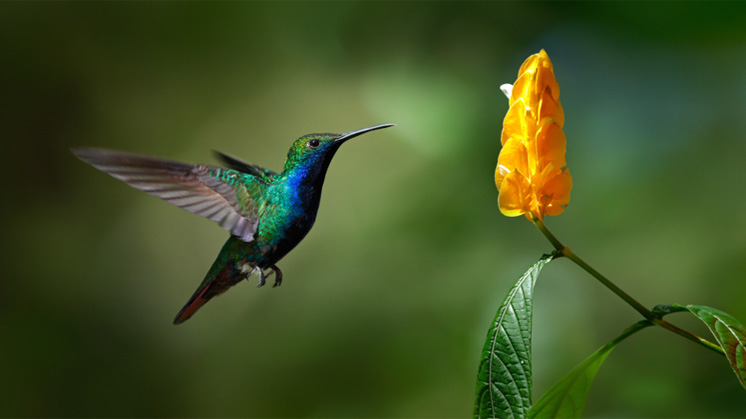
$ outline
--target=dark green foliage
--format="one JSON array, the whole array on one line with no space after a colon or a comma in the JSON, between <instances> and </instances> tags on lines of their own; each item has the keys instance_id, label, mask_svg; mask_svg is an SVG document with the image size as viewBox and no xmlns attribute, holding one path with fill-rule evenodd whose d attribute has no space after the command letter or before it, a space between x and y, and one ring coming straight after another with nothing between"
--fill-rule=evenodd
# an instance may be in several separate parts
<instances>
[{"instance_id":1,"label":"dark green foliage","mask_svg":"<svg viewBox=\"0 0 746 419\"><path fill-rule=\"evenodd\" d=\"M531 346L533 289L537 278L543 267L552 260L552 256L545 256L531 267L515 284L501 305L489 330L481 358L477 382L476 399L474 418L525 418L531 406L531 390L532 382L531 359Z\"/></svg>"}]
</instances>

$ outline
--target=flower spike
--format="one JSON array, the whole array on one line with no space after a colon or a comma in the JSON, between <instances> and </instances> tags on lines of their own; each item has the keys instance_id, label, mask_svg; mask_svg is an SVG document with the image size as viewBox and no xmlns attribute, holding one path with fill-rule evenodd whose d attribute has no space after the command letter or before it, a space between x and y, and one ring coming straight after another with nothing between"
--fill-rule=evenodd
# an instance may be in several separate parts
<instances>
[{"instance_id":1,"label":"flower spike","mask_svg":"<svg viewBox=\"0 0 746 419\"><path fill-rule=\"evenodd\" d=\"M537 219L542 220L545 215L559 215L569 203L572 180L565 161L566 141L562 127L564 123L564 114L559 98L559 86L554 75L553 66L544 49L528 58L520 68L516 82L512 85L506 84L499 87L509 98L510 107L504 119L501 141L503 147L498 158L495 180L499 192L498 205L504 215L512 217L525 214L530 220Z\"/></svg>"}]
</instances>

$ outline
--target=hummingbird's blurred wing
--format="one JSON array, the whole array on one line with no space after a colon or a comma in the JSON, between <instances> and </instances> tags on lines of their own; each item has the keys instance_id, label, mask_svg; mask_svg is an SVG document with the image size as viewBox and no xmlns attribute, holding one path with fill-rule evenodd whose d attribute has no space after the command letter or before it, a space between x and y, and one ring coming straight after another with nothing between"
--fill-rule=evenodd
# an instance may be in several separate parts
<instances>
[{"instance_id":1,"label":"hummingbird's blurred wing","mask_svg":"<svg viewBox=\"0 0 746 419\"><path fill-rule=\"evenodd\" d=\"M264 179L252 175L205 165L195 165L166 160L130 153L104 149L88 148L77 148L70 150L81 160L127 183L133 187L163 199L172 204L216 222L224 229L246 242L252 241L257 228L259 215L253 198L260 196L267 184Z\"/></svg>"},{"instance_id":2,"label":"hummingbird's blurred wing","mask_svg":"<svg viewBox=\"0 0 746 419\"><path fill-rule=\"evenodd\" d=\"M248 163L232 156L223 153L219 151L213 150L213 153L229 167L240 172L248 173L261 178L270 183L277 173L253 164Z\"/></svg>"}]
</instances>

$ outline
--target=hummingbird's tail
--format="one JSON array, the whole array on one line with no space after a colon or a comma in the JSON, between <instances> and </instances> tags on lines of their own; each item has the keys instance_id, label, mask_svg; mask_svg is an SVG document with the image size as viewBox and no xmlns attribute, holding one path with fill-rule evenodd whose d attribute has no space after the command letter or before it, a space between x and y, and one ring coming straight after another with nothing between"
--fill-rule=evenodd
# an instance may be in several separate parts
<instances>
[{"instance_id":1,"label":"hummingbird's tail","mask_svg":"<svg viewBox=\"0 0 746 419\"><path fill-rule=\"evenodd\" d=\"M246 273L237 268L233 260L226 263L218 258L213 265L203 281L189 300L180 311L174 319L174 324L180 324L188 319L201 307L212 298L224 292L229 288L242 280L246 278Z\"/></svg>"}]
</instances>

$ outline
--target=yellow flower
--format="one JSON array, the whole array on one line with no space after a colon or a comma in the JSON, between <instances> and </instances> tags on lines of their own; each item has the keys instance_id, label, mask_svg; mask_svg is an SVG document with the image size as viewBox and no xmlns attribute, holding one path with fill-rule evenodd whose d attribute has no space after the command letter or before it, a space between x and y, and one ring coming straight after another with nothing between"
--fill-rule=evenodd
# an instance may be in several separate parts
<instances>
[{"instance_id":1,"label":"yellow flower","mask_svg":"<svg viewBox=\"0 0 746 419\"><path fill-rule=\"evenodd\" d=\"M500 210L504 215L512 217L524 214L530 219L537 218L541 220L547 215L559 215L569 203L572 180L565 161L566 141L562 128L564 121L563 109L559 100L559 86L554 75L552 63L543 48L539 53L531 56L520 67L517 81L512 85L504 85L500 87L509 98L509 109L504 119L501 142L502 146L495 175L495 179L499 192L498 202Z\"/></svg>"}]
</instances>

